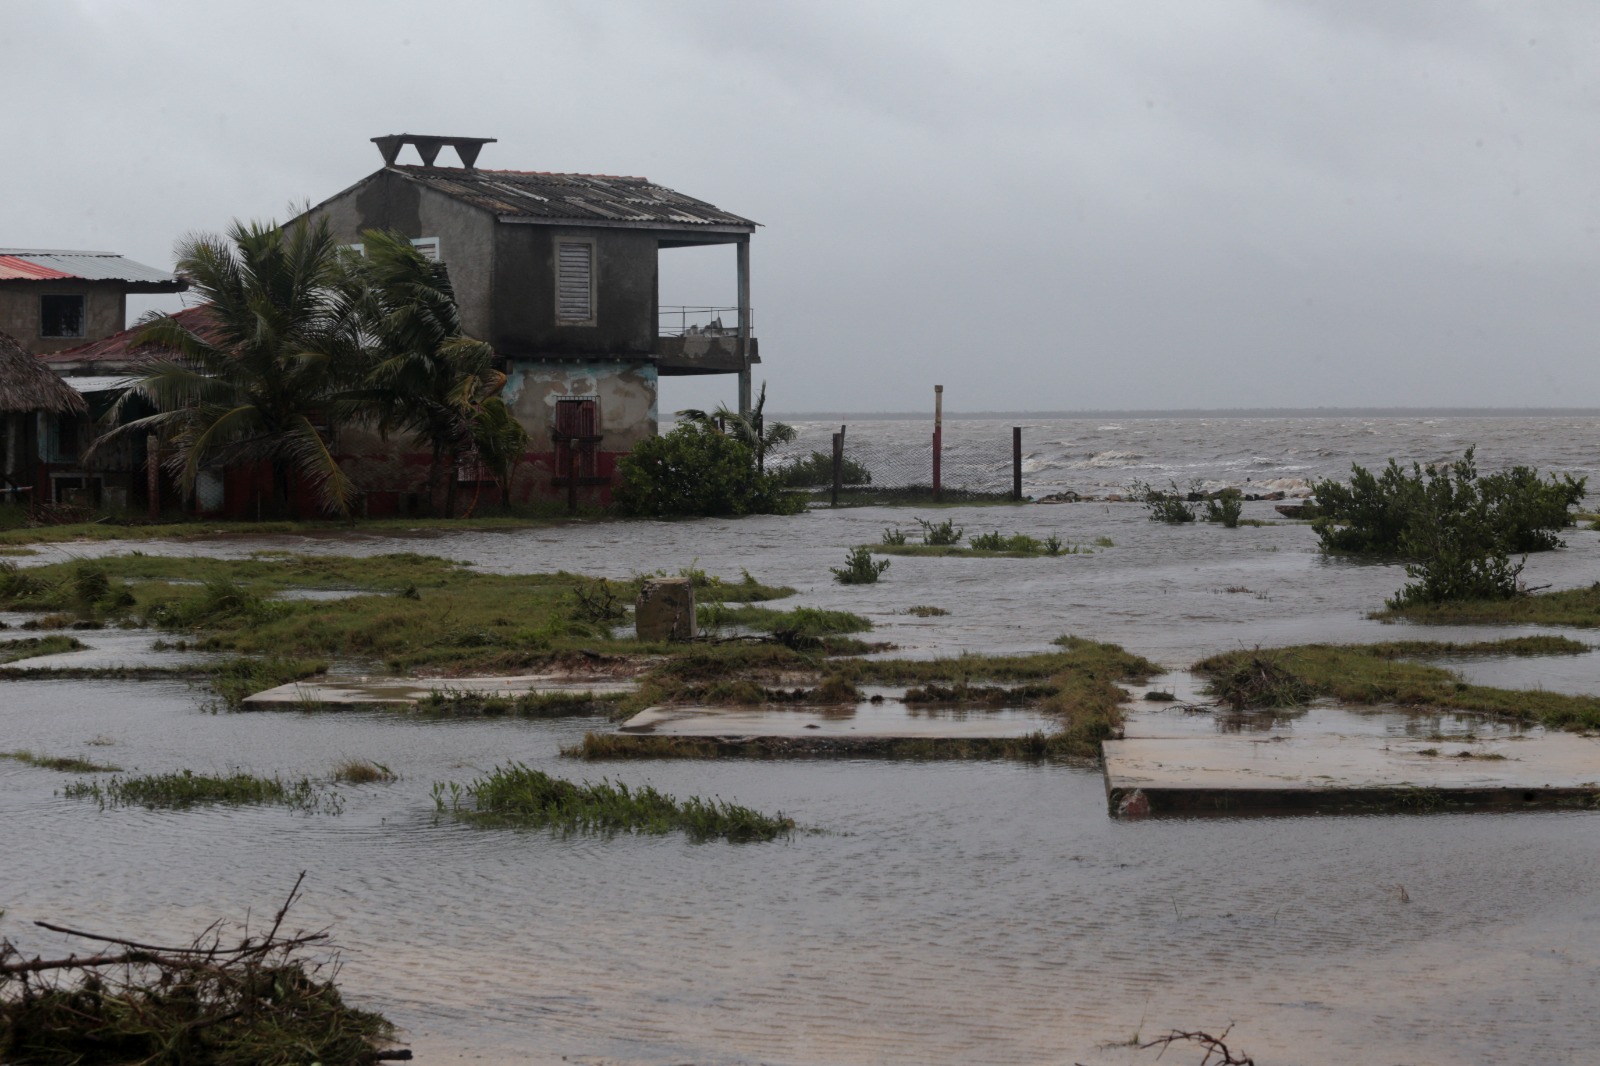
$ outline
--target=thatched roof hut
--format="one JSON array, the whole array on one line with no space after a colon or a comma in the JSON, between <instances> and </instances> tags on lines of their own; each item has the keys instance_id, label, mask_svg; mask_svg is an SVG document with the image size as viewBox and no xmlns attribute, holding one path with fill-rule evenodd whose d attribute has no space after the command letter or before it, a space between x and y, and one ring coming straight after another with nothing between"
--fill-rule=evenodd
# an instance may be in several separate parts
<instances>
[{"instance_id":1,"label":"thatched roof hut","mask_svg":"<svg viewBox=\"0 0 1600 1066\"><path fill-rule=\"evenodd\" d=\"M39 411L61 414L87 414L88 410L83 397L52 370L42 364L9 335L0 331L0 414L24 413Z\"/></svg>"}]
</instances>

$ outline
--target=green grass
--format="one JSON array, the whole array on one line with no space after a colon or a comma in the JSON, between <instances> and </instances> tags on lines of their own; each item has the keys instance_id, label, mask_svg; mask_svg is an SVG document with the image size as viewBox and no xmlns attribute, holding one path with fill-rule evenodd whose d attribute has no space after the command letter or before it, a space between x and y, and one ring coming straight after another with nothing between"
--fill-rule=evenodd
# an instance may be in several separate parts
<instances>
[{"instance_id":1,"label":"green grass","mask_svg":"<svg viewBox=\"0 0 1600 1066\"><path fill-rule=\"evenodd\" d=\"M1445 667L1413 660L1462 656L1580 654L1591 650L1587 645L1557 637L1530 637L1473 644L1412 641L1367 645L1310 645L1231 652L1201 660L1193 669L1208 678L1216 698L1238 709L1294 707L1318 697L1359 705L1384 704L1485 714L1562 729L1585 730L1600 728L1600 697L1570 695L1540 690L1510 690L1465 683Z\"/></svg>"},{"instance_id":2,"label":"green grass","mask_svg":"<svg viewBox=\"0 0 1600 1066\"><path fill-rule=\"evenodd\" d=\"M237 657L204 668L213 689L228 709L239 710L246 697L281 685L326 673L329 664L324 660Z\"/></svg>"},{"instance_id":3,"label":"green grass","mask_svg":"<svg viewBox=\"0 0 1600 1066\"><path fill-rule=\"evenodd\" d=\"M80 650L88 647L77 639L66 635L56 634L49 636L0 641L0 664L7 664L31 658Z\"/></svg>"},{"instance_id":4,"label":"green grass","mask_svg":"<svg viewBox=\"0 0 1600 1066\"><path fill-rule=\"evenodd\" d=\"M577 832L662 834L680 830L696 841L720 838L738 842L770 840L793 833L794 821L780 814L771 816L718 799L705 800L695 796L681 801L647 786L636 788L608 781L578 784L551 776L520 763L512 763L464 786L436 784L433 793L438 811L478 825L519 825Z\"/></svg>"},{"instance_id":5,"label":"green grass","mask_svg":"<svg viewBox=\"0 0 1600 1066\"><path fill-rule=\"evenodd\" d=\"M1537 593L1496 600L1472 600L1384 609L1372 613L1371 617L1382 620L1402 619L1422 624L1503 624L1569 626L1580 628L1600 628L1600 582L1585 588Z\"/></svg>"},{"instance_id":6,"label":"green grass","mask_svg":"<svg viewBox=\"0 0 1600 1066\"><path fill-rule=\"evenodd\" d=\"M120 767L95 763L89 760L76 757L52 757L39 755L25 750L17 750L8 752L0 752L0 758L20 762L30 766L62 772L83 773L120 772Z\"/></svg>"},{"instance_id":7,"label":"green grass","mask_svg":"<svg viewBox=\"0 0 1600 1066\"><path fill-rule=\"evenodd\" d=\"M205 805L280 805L309 813L320 811L337 814L343 807L337 795L319 788L308 778L287 781L276 776L263 777L238 771L225 776L184 771L128 777L115 776L104 782L87 780L75 782L62 791L65 796L92 799L103 808L121 806L141 806L153 809L184 809Z\"/></svg>"},{"instance_id":8,"label":"green grass","mask_svg":"<svg viewBox=\"0 0 1600 1066\"><path fill-rule=\"evenodd\" d=\"M315 660L330 657L376 661L395 674L426 667L442 673L519 673L596 645L637 654L671 650L611 638L611 622L594 621L577 596L587 579L564 573L524 575L485 574L443 558L407 553L358 558L271 553L245 559L169 558L131 553L83 563L68 562L21 570L0 566L0 607L40 611L66 611L129 619L183 635L188 648L291 660ZM763 585L750 577L727 581L702 576L701 598L725 604L765 601L791 594L793 590ZM279 600L273 594L295 588L361 590L361 594L331 601ZM638 582L612 582L630 604ZM84 605L81 593L103 587L107 598Z\"/></svg>"}]
</instances>

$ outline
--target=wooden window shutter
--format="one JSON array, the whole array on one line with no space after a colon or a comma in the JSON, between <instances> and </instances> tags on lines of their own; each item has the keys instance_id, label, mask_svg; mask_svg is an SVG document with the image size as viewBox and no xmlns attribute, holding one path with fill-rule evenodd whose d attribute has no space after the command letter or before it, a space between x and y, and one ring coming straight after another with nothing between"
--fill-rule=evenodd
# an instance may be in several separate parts
<instances>
[{"instance_id":1,"label":"wooden window shutter","mask_svg":"<svg viewBox=\"0 0 1600 1066\"><path fill-rule=\"evenodd\" d=\"M557 319L567 322L591 322L594 318L593 279L593 263L594 245L588 241L557 241Z\"/></svg>"}]
</instances>

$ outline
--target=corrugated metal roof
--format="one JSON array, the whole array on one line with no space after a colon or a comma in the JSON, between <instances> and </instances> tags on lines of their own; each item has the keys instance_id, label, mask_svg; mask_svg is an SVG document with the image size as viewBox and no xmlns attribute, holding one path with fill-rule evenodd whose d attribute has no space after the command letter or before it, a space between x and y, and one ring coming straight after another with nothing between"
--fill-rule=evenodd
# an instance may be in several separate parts
<instances>
[{"instance_id":1,"label":"corrugated metal roof","mask_svg":"<svg viewBox=\"0 0 1600 1066\"><path fill-rule=\"evenodd\" d=\"M135 347L133 342L143 328L141 324L100 339L68 349L36 356L39 361L49 364L107 364L107 369L116 366L136 367L162 357L169 357L171 353L151 345ZM207 311L209 303L176 311L171 317L195 333L204 336L213 328Z\"/></svg>"},{"instance_id":2,"label":"corrugated metal roof","mask_svg":"<svg viewBox=\"0 0 1600 1066\"><path fill-rule=\"evenodd\" d=\"M639 177L532 172L398 165L387 168L453 197L506 218L652 226L671 229L719 226L754 230L757 223Z\"/></svg>"},{"instance_id":3,"label":"corrugated metal roof","mask_svg":"<svg viewBox=\"0 0 1600 1066\"><path fill-rule=\"evenodd\" d=\"M87 394L125 389L138 379L123 375L116 376L69 376L61 378L65 383L81 394Z\"/></svg>"},{"instance_id":4,"label":"corrugated metal roof","mask_svg":"<svg viewBox=\"0 0 1600 1066\"><path fill-rule=\"evenodd\" d=\"M178 286L182 284L175 275L137 262L112 252L0 248L0 280L78 279L89 280L117 280L145 284L164 284Z\"/></svg>"}]
</instances>

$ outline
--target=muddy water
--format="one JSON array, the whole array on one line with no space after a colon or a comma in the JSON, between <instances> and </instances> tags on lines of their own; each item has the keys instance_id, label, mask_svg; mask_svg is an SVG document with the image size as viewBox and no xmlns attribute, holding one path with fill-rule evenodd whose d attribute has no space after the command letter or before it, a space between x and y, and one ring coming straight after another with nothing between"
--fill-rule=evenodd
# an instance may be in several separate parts
<instances>
[{"instance_id":1,"label":"muddy water","mask_svg":"<svg viewBox=\"0 0 1600 1066\"><path fill-rule=\"evenodd\" d=\"M278 811L108 812L54 795L68 777L0 760L0 931L41 951L55 946L30 918L169 937L277 900L301 868L309 871L303 925L333 925L345 950L344 984L405 1025L423 1061L676 1063L1125 1063L1150 1059L1115 1042L1177 1026L1223 1029L1263 1063L1593 1061L1589 1025L1600 991L1600 910L1595 894L1600 818L1577 814L1111 822L1097 772L1004 764L662 763L575 766L554 754L595 722L415 722L378 713L210 715L178 684L28 682L0 687L0 748L80 755L145 771L181 768L323 774L342 756L376 759L403 774L396 785L350 787L342 816L303 816ZM219 541L141 550L233 554L264 548L360 552L427 550L503 571L563 569L616 576L689 565L796 585L800 603L862 611L907 655L1038 649L1063 631L1114 640L1176 667L1212 650L1312 639L1363 640L1422 635L1363 617L1403 580L1396 568L1323 561L1305 526L1231 529L1158 527L1129 505L943 511L973 532L994 528L1116 543L1093 554L1034 560L897 559L877 587L833 586L825 569L911 512L879 509L727 522L584 524L530 532L405 539ZM434 820L428 788L512 759L571 775L609 776L786 812L813 829L784 844L743 846L470 829ZM1597 570L1595 534L1573 532L1569 550L1529 561L1532 584L1587 585ZM1514 666L1518 683L1558 676L1563 690L1595 690L1598 655ZM915 603L946 607L949 617L917 618L902 613ZM1475 678L1492 682L1505 664L1474 663ZM1455 628L1425 635L1469 639L1489 631Z\"/></svg>"}]
</instances>

